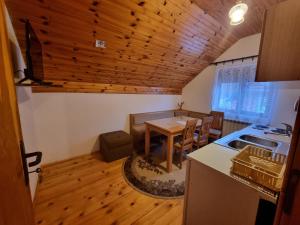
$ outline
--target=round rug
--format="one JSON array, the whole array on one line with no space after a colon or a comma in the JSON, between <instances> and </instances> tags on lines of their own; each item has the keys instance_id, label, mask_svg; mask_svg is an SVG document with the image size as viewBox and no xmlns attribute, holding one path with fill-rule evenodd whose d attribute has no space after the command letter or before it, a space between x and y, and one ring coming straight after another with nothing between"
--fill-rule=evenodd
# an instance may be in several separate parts
<instances>
[{"instance_id":1,"label":"round rug","mask_svg":"<svg viewBox=\"0 0 300 225\"><path fill-rule=\"evenodd\" d=\"M162 160L162 156L158 155L152 154L148 157L141 155L134 154L126 159L123 165L123 170L125 178L131 186L137 190L149 195L153 197L170 198L174 198L183 197L185 187L186 165L185 160L182 164L182 169L179 168L178 161L179 156L174 155L172 170L169 174L166 170L166 161Z\"/></svg>"}]
</instances>

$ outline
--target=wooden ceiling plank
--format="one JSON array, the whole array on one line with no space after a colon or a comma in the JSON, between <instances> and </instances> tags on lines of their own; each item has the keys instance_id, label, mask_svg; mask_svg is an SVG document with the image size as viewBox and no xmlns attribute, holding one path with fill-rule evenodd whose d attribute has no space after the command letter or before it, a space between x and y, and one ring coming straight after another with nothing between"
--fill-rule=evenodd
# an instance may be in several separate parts
<instances>
[{"instance_id":1,"label":"wooden ceiling plank","mask_svg":"<svg viewBox=\"0 0 300 225\"><path fill-rule=\"evenodd\" d=\"M88 74L92 74L97 75L97 74L101 75L103 73L107 74L111 74L110 76L114 77L114 73L122 74L122 73L126 74L130 74L131 75L127 77L130 78L133 76L137 79L140 78L146 78L150 79L149 77L164 79L169 79L171 75L175 75L173 80L183 81L191 77L193 75L187 75L179 73L181 72L177 72L175 73L166 71L165 73L158 72L152 71L154 72L138 72L130 70L131 69L125 70L119 70L111 68L107 68L105 67L97 69L93 69L90 67L86 66L82 67L78 67L75 69L69 69L68 67L69 65L64 64L61 66L47 66L47 70L52 71L56 71L64 66L66 67L66 69L61 71L61 72L65 72L69 71L75 73L81 73L86 72ZM196 73L198 72L193 72Z\"/></svg>"},{"instance_id":2,"label":"wooden ceiling plank","mask_svg":"<svg viewBox=\"0 0 300 225\"><path fill-rule=\"evenodd\" d=\"M74 23L70 21L67 25L66 23L66 28L68 25L68 24L72 25ZM59 16L57 15L55 16L52 17L55 18ZM126 29L128 27L126 23L125 25ZM77 21L79 20L80 21L82 22L84 21L80 20L79 19L79 17ZM117 22L117 23L120 23L118 19ZM66 21L64 20L66 19L62 20L60 21ZM104 24L106 23L102 23L102 25ZM73 16L72 19L74 19ZM76 21L73 22L76 23ZM119 25L121 24L117 24Z\"/></svg>"},{"instance_id":3,"label":"wooden ceiling plank","mask_svg":"<svg viewBox=\"0 0 300 225\"><path fill-rule=\"evenodd\" d=\"M182 58L184 56L184 58L189 58L187 56L182 55ZM179 55L181 54L179 53L175 53ZM67 41L66 44L63 44L67 46ZM73 46L72 50L74 48ZM100 51L99 49L100 53L102 52ZM148 53L151 54L153 53ZM97 48L96 50L98 50ZM91 47L91 49L92 49L92 48ZM191 57L190 56L190 58L191 58Z\"/></svg>"},{"instance_id":4,"label":"wooden ceiling plank","mask_svg":"<svg viewBox=\"0 0 300 225\"><path fill-rule=\"evenodd\" d=\"M191 66L192 63L189 64L185 62L181 62L181 65L174 62L166 65L153 61L138 60L124 59L120 59L119 57L115 58L107 58L106 56L102 57L94 57L91 55L85 58L79 58L83 54L76 55L76 58L70 58L64 54L65 52L59 52L57 51L53 53L49 51L48 55L45 60L48 63L55 64L58 60L62 60L67 61L69 65L75 66L81 63L85 63L90 65L90 68L94 67L99 68L103 67L108 66L115 68L117 65L118 67L123 66L123 69L128 69L132 68L134 69L138 67L140 68L144 68L150 71L158 69L161 70L165 70L164 72L171 69L175 70L178 72L186 73L198 71L200 67L206 64L204 63L198 63L192 67ZM188 66L190 67L187 69L183 67ZM130 64L130 66L127 65ZM74 60L69 60L72 59Z\"/></svg>"},{"instance_id":5,"label":"wooden ceiling plank","mask_svg":"<svg viewBox=\"0 0 300 225\"><path fill-rule=\"evenodd\" d=\"M71 82L51 81L55 84L59 85L63 85L63 87L33 87L32 89L34 93L49 92L77 92L82 93L80 92L87 93L120 93L135 94L139 93L139 94L143 93L148 94L181 94L181 89L171 88L153 87L127 86L123 85L101 84L92 84L80 82Z\"/></svg>"},{"instance_id":6,"label":"wooden ceiling plank","mask_svg":"<svg viewBox=\"0 0 300 225\"><path fill-rule=\"evenodd\" d=\"M71 0L45 0L41 1L33 0L6 0L8 8L13 18L13 22L19 41L24 52L24 25L20 20L29 18L43 45L44 55L44 71L46 79L74 81L118 84L122 85L153 86L182 88L209 64L240 38L261 30L261 15L266 8L276 3L277 0L244 0L250 5L246 20L242 25L234 27L228 25L228 10L234 4L234 0L224 1L196 0L106 0L83 0L79 1ZM94 45L96 38L107 42L107 49L96 49ZM67 88L73 91L77 88L82 90L82 86L74 85Z\"/></svg>"},{"instance_id":7,"label":"wooden ceiling plank","mask_svg":"<svg viewBox=\"0 0 300 225\"><path fill-rule=\"evenodd\" d=\"M182 83L189 78L183 79L174 78L177 76L169 76L169 79L167 77L163 77L147 76L143 75L142 77L137 75L130 72L126 73L126 71L124 72L116 72L112 73L110 72L103 71L96 73L92 72L88 72L85 77L85 78L104 79L123 79L141 81L143 78L148 80L149 81L160 81L165 82L169 80L169 84L170 86L170 83ZM59 78L62 79L67 77L71 77L74 74L81 74L81 71L73 71L68 70L64 71L61 72L64 72L64 76L60 76ZM50 73L54 73L53 74L57 73L57 69L49 69ZM128 76L129 73L132 76ZM73 77L76 78L76 76ZM188 76L191 77L193 76Z\"/></svg>"}]
</instances>

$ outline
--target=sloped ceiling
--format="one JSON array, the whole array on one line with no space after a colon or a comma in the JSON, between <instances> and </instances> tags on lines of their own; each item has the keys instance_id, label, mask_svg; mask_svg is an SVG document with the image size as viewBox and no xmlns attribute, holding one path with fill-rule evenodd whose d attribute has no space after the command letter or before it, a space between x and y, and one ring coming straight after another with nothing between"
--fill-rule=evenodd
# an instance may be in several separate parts
<instances>
[{"instance_id":1,"label":"sloped ceiling","mask_svg":"<svg viewBox=\"0 0 300 225\"><path fill-rule=\"evenodd\" d=\"M210 63L240 38L260 32L262 27L263 11L280 1L277 0L245 0L249 7L245 23L235 27L229 26L228 13L231 6L235 4L234 0L129 0L5 0L21 46L24 51L24 19L29 19L43 45L45 79L70 82L99 83L104 84L170 88L176 90L180 90ZM106 41L106 49L95 48L95 39Z\"/></svg>"}]
</instances>

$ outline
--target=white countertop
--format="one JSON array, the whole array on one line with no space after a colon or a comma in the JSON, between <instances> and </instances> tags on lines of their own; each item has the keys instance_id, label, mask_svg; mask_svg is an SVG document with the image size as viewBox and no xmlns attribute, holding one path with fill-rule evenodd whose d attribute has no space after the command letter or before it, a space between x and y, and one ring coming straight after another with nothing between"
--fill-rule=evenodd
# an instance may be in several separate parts
<instances>
[{"instance_id":1,"label":"white countertop","mask_svg":"<svg viewBox=\"0 0 300 225\"><path fill-rule=\"evenodd\" d=\"M270 192L260 187L253 183L238 177L231 174L230 170L232 165L231 159L240 152L217 144L212 143L191 153L188 156L189 159L194 160L207 166L215 170L224 174L224 175L236 180L250 187L257 192L260 197L276 204L277 196Z\"/></svg>"},{"instance_id":2,"label":"white countertop","mask_svg":"<svg viewBox=\"0 0 300 225\"><path fill-rule=\"evenodd\" d=\"M276 202L276 197L266 194L261 188L254 184L247 181L244 181L232 175L230 171L232 164L231 159L239 153L239 151L214 143L212 143L203 147L189 154L188 157L190 159L195 160L211 168L224 174L240 181L262 193L263 197L268 199L273 202ZM253 129L251 126L246 128L239 131L233 133L227 136L222 138L223 140L227 141L231 140L238 135L245 134L249 134L257 136L282 142L282 144L286 150L285 154L288 154L289 145L291 138L283 136L270 134L264 134L264 131Z\"/></svg>"},{"instance_id":3,"label":"white countertop","mask_svg":"<svg viewBox=\"0 0 300 225\"><path fill-rule=\"evenodd\" d=\"M230 169L232 165L231 159L240 152L217 144L212 143L208 145L195 151L194 151L188 155L188 158L190 158L198 161L208 166L213 168L218 171L223 173L226 175L230 175Z\"/></svg>"}]
</instances>

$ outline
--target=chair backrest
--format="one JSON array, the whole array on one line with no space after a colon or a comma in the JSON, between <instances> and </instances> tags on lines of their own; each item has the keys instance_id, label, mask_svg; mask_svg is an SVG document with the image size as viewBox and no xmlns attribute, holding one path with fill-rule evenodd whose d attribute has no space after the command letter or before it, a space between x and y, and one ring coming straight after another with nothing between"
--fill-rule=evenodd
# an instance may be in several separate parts
<instances>
[{"instance_id":1,"label":"chair backrest","mask_svg":"<svg viewBox=\"0 0 300 225\"><path fill-rule=\"evenodd\" d=\"M207 141L209 136L210 130L210 129L212 126L212 125L214 118L213 116L202 117L202 122L199 134L199 139L207 139Z\"/></svg>"},{"instance_id":2,"label":"chair backrest","mask_svg":"<svg viewBox=\"0 0 300 225\"><path fill-rule=\"evenodd\" d=\"M182 146L182 150L184 150L191 149L193 145L193 141L194 133L196 129L198 119L191 119L186 122L185 130L184 128L183 133Z\"/></svg>"},{"instance_id":3,"label":"chair backrest","mask_svg":"<svg viewBox=\"0 0 300 225\"><path fill-rule=\"evenodd\" d=\"M210 114L212 117L213 115L213 121L211 127L213 129L214 129L222 131L223 127L224 116L224 112L215 111L211 111Z\"/></svg>"},{"instance_id":4,"label":"chair backrest","mask_svg":"<svg viewBox=\"0 0 300 225\"><path fill-rule=\"evenodd\" d=\"M202 119L203 117L207 116L207 114L199 112L192 111L188 111L188 116L194 118Z\"/></svg>"}]
</instances>

